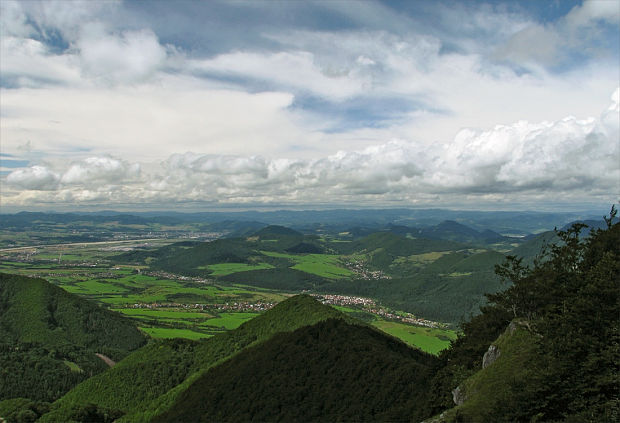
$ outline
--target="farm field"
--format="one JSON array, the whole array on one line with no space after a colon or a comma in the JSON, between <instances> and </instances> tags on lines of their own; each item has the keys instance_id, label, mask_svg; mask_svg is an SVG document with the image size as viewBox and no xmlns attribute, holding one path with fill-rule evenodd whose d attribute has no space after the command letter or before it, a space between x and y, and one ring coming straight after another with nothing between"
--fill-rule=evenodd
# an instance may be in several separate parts
<instances>
[{"instance_id":1,"label":"farm field","mask_svg":"<svg viewBox=\"0 0 620 423\"><path fill-rule=\"evenodd\" d=\"M273 268L273 266L269 264L265 263L261 263L254 265L247 264L243 263L222 263L218 264L213 264L205 267L212 271L211 276L223 276L234 273L248 271Z\"/></svg>"},{"instance_id":2,"label":"farm field","mask_svg":"<svg viewBox=\"0 0 620 423\"><path fill-rule=\"evenodd\" d=\"M449 347L450 341L456 339L457 333L451 330L430 328L410 325L391 321L381 320L375 320L372 324L379 329L400 339L412 346L417 347L427 352L437 355L440 351Z\"/></svg>"},{"instance_id":3,"label":"farm field","mask_svg":"<svg viewBox=\"0 0 620 423\"><path fill-rule=\"evenodd\" d=\"M340 265L341 256L325 254L315 254L295 255L266 251L262 251L262 254L272 257L283 258L293 261L296 264L291 268L330 279L336 279L352 277L354 273Z\"/></svg>"},{"instance_id":4,"label":"farm field","mask_svg":"<svg viewBox=\"0 0 620 423\"><path fill-rule=\"evenodd\" d=\"M211 273L208 278L190 277L149 269L147 264L120 264L115 261L115 255L135 248L160 247L167 244L160 240L154 244L139 242L114 242L49 246L6 250L0 251L0 271L43 278L67 291L97 302L103 306L136 320L137 326L152 338L179 338L196 339L206 338L223 331L234 329L292 294L269 289L226 282L216 277L256 270L273 269L269 263L223 263L207 265ZM434 354L448 346L454 332L438 329L430 329L389 321L368 315L374 326L412 345ZM340 255L318 254L288 254L261 250L262 255L291 261L293 269L332 280L351 278L355 273L343 267ZM358 317L364 314L359 308L334 306L341 311Z\"/></svg>"}]
</instances>

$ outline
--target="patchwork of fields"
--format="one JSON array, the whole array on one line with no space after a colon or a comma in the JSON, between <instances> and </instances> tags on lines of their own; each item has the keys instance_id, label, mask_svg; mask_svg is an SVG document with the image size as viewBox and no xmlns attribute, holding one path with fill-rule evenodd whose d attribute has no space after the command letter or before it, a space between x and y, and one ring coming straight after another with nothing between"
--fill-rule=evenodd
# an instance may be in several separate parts
<instances>
[{"instance_id":1,"label":"patchwork of fields","mask_svg":"<svg viewBox=\"0 0 620 423\"><path fill-rule=\"evenodd\" d=\"M266 262L244 263L227 262L204 265L210 277L190 277L149 269L147 264L118 264L115 259L118 252L136 248L130 243L106 243L41 247L1 252L0 271L44 278L67 291L97 302L103 306L136 320L138 328L153 338L173 338L202 339L237 327L294 293L223 281L217 277L242 273L246 275L253 272L274 269L273 265ZM412 345L434 354L448 346L455 333L449 330L424 328L383 319L357 308L340 307L341 311L361 317L376 327ZM288 260L290 269L330 280L351 278L356 274L344 265L343 256L331 254L294 254L270 251L259 251L267 259ZM162 240L156 246L166 245Z\"/></svg>"}]
</instances>

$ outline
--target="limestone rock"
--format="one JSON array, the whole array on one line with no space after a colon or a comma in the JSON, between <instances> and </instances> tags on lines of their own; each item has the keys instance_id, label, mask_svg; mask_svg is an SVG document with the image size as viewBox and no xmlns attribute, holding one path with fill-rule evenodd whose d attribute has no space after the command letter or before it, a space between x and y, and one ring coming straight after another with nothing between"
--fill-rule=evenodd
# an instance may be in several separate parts
<instances>
[{"instance_id":1,"label":"limestone rock","mask_svg":"<svg viewBox=\"0 0 620 423\"><path fill-rule=\"evenodd\" d=\"M483 358L482 367L483 369L487 367L493 363L499 357L501 352L500 351L498 347L494 345L490 345L489 349L487 351L484 355Z\"/></svg>"},{"instance_id":2,"label":"limestone rock","mask_svg":"<svg viewBox=\"0 0 620 423\"><path fill-rule=\"evenodd\" d=\"M452 389L453 402L458 406L462 405L466 400L466 395L463 391L460 386L456 386L458 387L453 390Z\"/></svg>"}]
</instances>

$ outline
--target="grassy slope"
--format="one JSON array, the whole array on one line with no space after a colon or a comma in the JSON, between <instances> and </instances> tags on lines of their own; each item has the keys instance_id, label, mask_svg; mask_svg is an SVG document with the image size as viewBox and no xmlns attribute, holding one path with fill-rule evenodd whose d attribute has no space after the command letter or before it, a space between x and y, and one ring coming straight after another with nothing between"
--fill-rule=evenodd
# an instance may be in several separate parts
<instances>
[{"instance_id":1,"label":"grassy slope","mask_svg":"<svg viewBox=\"0 0 620 423\"><path fill-rule=\"evenodd\" d=\"M296 296L285 301L261 315L245 323L235 330L220 334L201 342L174 340L152 343L135 352L109 370L82 383L54 404L54 410L44 417L42 421L55 421L66 420L70 410L74 405L92 403L105 407L134 413L125 417L130 421L140 421L159 409L165 409L187 383L181 383L187 378L196 377L203 371L252 344L266 339L278 332L288 331L332 317L343 318L343 314L328 306L324 306L308 296Z\"/></svg>"},{"instance_id":2,"label":"grassy slope","mask_svg":"<svg viewBox=\"0 0 620 423\"><path fill-rule=\"evenodd\" d=\"M495 409L499 407L505 410L510 404L521 400L522 390L518 387L526 387L531 380L535 379L539 372L536 368L537 355L535 337L527 329L515 324L515 330L507 329L493 344L499 348L500 355L495 362L484 369L480 370L463 382L460 386L466 397L464 404L444 412L442 419L436 419L440 422L475 421L497 421L498 417L495 413ZM516 413L522 404L514 407Z\"/></svg>"},{"instance_id":3,"label":"grassy slope","mask_svg":"<svg viewBox=\"0 0 620 423\"><path fill-rule=\"evenodd\" d=\"M366 326L351 325L341 320L331 319L312 326L301 328L291 333L280 333L267 341L245 350L230 360L211 369L191 384L177 399L169 410L152 420L156 422L181 421L375 421L387 420L394 421L415 419L420 409L418 402L423 396L434 359L430 356L408 347L404 343Z\"/></svg>"}]
</instances>

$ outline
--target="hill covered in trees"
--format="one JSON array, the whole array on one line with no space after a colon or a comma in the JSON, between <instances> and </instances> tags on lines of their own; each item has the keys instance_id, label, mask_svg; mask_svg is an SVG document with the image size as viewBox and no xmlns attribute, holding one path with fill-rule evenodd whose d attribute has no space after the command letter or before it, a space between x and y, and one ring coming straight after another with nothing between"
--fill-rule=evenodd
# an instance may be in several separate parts
<instances>
[{"instance_id":1,"label":"hill covered in trees","mask_svg":"<svg viewBox=\"0 0 620 423\"><path fill-rule=\"evenodd\" d=\"M114 360L119 360L147 341L132 321L116 313L107 310L40 279L4 274L0 274L0 381L0 399L24 397L34 400L53 401L79 382L106 369L107 365L94 354L99 353L110 357Z\"/></svg>"},{"instance_id":2,"label":"hill covered in trees","mask_svg":"<svg viewBox=\"0 0 620 423\"><path fill-rule=\"evenodd\" d=\"M191 384L166 412L154 418L152 422L187 421L327 421L415 421L423 417L421 403L435 358L410 348L401 342L371 328L347 323L339 319L330 319L292 332L277 334L268 341L245 350L228 361L211 369Z\"/></svg>"},{"instance_id":3,"label":"hill covered in trees","mask_svg":"<svg viewBox=\"0 0 620 423\"><path fill-rule=\"evenodd\" d=\"M438 413L447 407L454 405L452 391L458 385L457 406L434 420L438 422L481 421L569 421L591 422L617 421L620 411L620 334L618 317L620 313L620 224L613 223L616 212L613 208L606 229L593 229L585 240L578 235L584 226L578 224L557 233L561 243L549 247L547 259L536 261L532 267L525 267L521 259L513 256L497 268L498 274L511 284L506 290L488 296L490 303L482 309L482 313L463 325L463 335L440 357L444 364L435 376L430 401L432 410ZM482 356L493 349L496 362L481 370Z\"/></svg>"},{"instance_id":4,"label":"hill covered in trees","mask_svg":"<svg viewBox=\"0 0 620 423\"><path fill-rule=\"evenodd\" d=\"M42 421L67 421L78 411L92 403L102 410L114 410L121 415L127 413L126 421L145 421L158 410L164 410L175 397L185 389L188 384L211 367L229 358L236 353L253 344L267 340L276 333L291 331L303 326L311 325L330 318L351 319L331 307L322 304L308 296L295 296L279 304L272 309L231 331L219 334L203 341L175 340L156 341L131 354L112 368L84 382L76 387L52 406L52 412L45 416Z\"/></svg>"}]
</instances>

